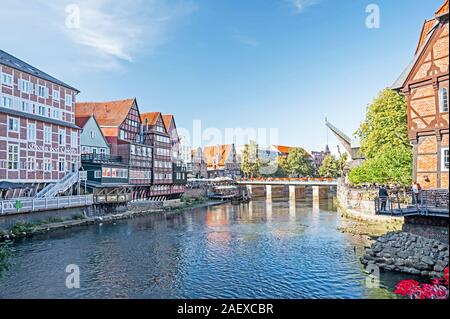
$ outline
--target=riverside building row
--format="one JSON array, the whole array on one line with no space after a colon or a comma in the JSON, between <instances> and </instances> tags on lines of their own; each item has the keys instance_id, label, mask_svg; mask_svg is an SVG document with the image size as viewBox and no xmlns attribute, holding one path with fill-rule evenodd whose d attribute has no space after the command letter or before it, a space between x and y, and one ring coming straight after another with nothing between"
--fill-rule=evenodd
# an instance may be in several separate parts
<instances>
[{"instance_id":1,"label":"riverside building row","mask_svg":"<svg viewBox=\"0 0 450 319\"><path fill-rule=\"evenodd\" d=\"M0 51L0 200L6 199L44 197L79 194L93 194L95 199L106 202L110 199L117 201L126 201L134 199L156 199L160 200L178 198L183 194L186 181L186 173L178 158L179 141L174 117L155 113L141 113L136 99L108 102L76 103L76 96L80 91L21 60L1 50Z\"/></svg>"}]
</instances>

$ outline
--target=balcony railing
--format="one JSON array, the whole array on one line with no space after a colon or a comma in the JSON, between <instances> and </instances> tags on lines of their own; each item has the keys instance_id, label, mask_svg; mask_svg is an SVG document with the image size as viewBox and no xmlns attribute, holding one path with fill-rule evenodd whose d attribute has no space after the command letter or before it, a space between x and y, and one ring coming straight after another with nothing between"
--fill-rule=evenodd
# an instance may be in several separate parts
<instances>
[{"instance_id":1,"label":"balcony railing","mask_svg":"<svg viewBox=\"0 0 450 319\"><path fill-rule=\"evenodd\" d=\"M122 156L114 156L106 154L83 154L81 157L82 162L99 163L122 163Z\"/></svg>"}]
</instances>

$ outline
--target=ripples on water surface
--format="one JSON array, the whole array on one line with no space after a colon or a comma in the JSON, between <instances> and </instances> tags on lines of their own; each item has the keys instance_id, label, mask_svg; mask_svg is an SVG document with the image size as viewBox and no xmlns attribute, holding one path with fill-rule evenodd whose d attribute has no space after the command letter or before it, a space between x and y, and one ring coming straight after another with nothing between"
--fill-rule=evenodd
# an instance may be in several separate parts
<instances>
[{"instance_id":1,"label":"ripples on water surface","mask_svg":"<svg viewBox=\"0 0 450 319\"><path fill-rule=\"evenodd\" d=\"M239 206L226 205L199 209L175 215L157 215L119 222L113 225L97 225L50 234L25 241L16 245L11 270L0 279L0 298L384 298L393 296L386 289L368 288L357 255L362 247L355 237L338 232L339 217L330 207L330 202L313 209L310 204L281 202L268 203L261 201ZM81 273L81 288L69 290L65 286L65 269L68 264L79 265ZM385 281L394 283L399 278L395 276Z\"/></svg>"}]
</instances>

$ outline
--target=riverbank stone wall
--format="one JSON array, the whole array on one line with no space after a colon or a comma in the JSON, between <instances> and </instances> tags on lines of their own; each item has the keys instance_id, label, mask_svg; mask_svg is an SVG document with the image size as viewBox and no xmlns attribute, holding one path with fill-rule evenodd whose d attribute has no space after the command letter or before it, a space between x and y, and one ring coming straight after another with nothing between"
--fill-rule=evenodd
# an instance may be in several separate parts
<instances>
[{"instance_id":1,"label":"riverbank stone wall","mask_svg":"<svg viewBox=\"0 0 450 319\"><path fill-rule=\"evenodd\" d=\"M406 232L431 239L433 239L449 244L449 217L423 216L409 216L404 218L403 232Z\"/></svg>"},{"instance_id":2,"label":"riverbank stone wall","mask_svg":"<svg viewBox=\"0 0 450 319\"><path fill-rule=\"evenodd\" d=\"M366 266L376 266L381 269L406 273L414 275L428 276L434 278L442 276L444 268L448 267L449 259L449 248L448 243L405 232L392 232L378 238L361 258L361 262Z\"/></svg>"}]
</instances>

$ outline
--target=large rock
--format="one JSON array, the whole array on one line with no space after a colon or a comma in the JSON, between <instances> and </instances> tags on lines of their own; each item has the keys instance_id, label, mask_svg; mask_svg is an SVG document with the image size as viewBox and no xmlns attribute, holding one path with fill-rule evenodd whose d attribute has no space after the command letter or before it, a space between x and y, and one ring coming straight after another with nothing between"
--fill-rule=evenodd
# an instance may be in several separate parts
<instances>
[{"instance_id":1,"label":"large rock","mask_svg":"<svg viewBox=\"0 0 450 319\"><path fill-rule=\"evenodd\" d=\"M388 270L398 271L417 275L428 276L435 274L442 274L443 269L448 266L449 256L449 250L448 245L438 241L402 232L393 232L380 237L377 240L367 251L366 255L362 258L362 262L366 264L369 262L375 264L379 267Z\"/></svg>"}]
</instances>

